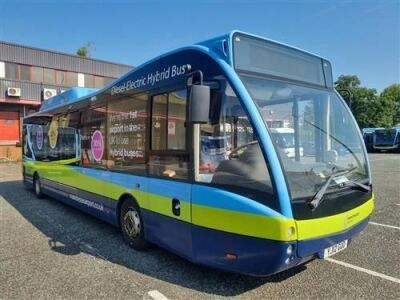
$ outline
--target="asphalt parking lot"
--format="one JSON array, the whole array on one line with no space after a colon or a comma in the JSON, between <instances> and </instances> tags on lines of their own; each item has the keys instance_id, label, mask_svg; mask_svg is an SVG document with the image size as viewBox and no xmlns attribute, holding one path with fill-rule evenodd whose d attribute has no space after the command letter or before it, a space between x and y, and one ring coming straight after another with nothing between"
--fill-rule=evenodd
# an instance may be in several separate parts
<instances>
[{"instance_id":1,"label":"asphalt parking lot","mask_svg":"<svg viewBox=\"0 0 400 300\"><path fill-rule=\"evenodd\" d=\"M137 299L196 299L234 297L245 299L293 299L352 299L356 298L385 299L400 299L400 154L370 154L376 200L375 210L368 226L354 241L349 248L328 260L315 260L308 264L268 278L256 278L221 272L192 264L166 251L156 247L144 252L136 252L124 244L117 229L68 206L49 198L37 200L31 191L25 189L21 181L21 165L14 163L0 163L0 299L45 298L87 298L91 299L106 298Z\"/></svg>"}]
</instances>

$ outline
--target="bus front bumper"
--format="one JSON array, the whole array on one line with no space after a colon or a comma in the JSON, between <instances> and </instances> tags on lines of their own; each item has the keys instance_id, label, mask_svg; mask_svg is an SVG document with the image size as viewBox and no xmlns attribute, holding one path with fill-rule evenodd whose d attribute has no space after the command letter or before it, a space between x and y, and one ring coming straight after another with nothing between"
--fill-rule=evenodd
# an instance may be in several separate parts
<instances>
[{"instance_id":1,"label":"bus front bumper","mask_svg":"<svg viewBox=\"0 0 400 300\"><path fill-rule=\"evenodd\" d=\"M310 258L308 257L317 258L323 258L324 254L324 250L330 247L339 243L347 240L347 246L351 243L353 237L359 233L368 225L369 217L352 227L347 230L340 233L314 239L302 240L298 241L297 246L297 256L300 258Z\"/></svg>"},{"instance_id":2,"label":"bus front bumper","mask_svg":"<svg viewBox=\"0 0 400 300\"><path fill-rule=\"evenodd\" d=\"M268 240L238 235L194 226L193 233L197 238L193 240L193 250L195 255L194 262L215 268L249 275L259 277L269 276L304 264L316 258L322 258L325 249L346 240L348 246L353 237L363 230L368 223L368 217L361 222L357 224L345 231L338 233L313 239L288 242ZM227 253L235 254L238 259L227 259ZM304 269L297 269L300 271Z\"/></svg>"},{"instance_id":3,"label":"bus front bumper","mask_svg":"<svg viewBox=\"0 0 400 300\"><path fill-rule=\"evenodd\" d=\"M394 145L392 146L373 146L373 149L378 150L392 150L399 149L399 145Z\"/></svg>"},{"instance_id":4,"label":"bus front bumper","mask_svg":"<svg viewBox=\"0 0 400 300\"><path fill-rule=\"evenodd\" d=\"M196 226L192 226L193 244L193 261L200 264L207 265L212 267L254 276L265 276L272 275L305 263L313 259L322 257L325 249L346 240L349 245L354 236L364 229L368 223L369 217L373 209L373 197L363 204L353 209L340 214L322 218L306 220L296 220L297 236L296 240L281 241L252 237ZM234 259L229 258L234 255Z\"/></svg>"},{"instance_id":5,"label":"bus front bumper","mask_svg":"<svg viewBox=\"0 0 400 300\"><path fill-rule=\"evenodd\" d=\"M301 258L308 257L311 255L316 256L321 258L325 249L346 240L348 245L351 241L351 238L362 230L367 224L374 207L374 195L368 201L357 207L343 213L327 217L307 220L296 220L298 238L297 255Z\"/></svg>"}]
</instances>

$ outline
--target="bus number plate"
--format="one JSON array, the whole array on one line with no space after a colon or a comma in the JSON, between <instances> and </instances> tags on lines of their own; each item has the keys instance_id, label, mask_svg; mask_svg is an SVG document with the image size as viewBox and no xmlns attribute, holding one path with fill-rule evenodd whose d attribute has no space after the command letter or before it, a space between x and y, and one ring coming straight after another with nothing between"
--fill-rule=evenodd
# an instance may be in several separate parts
<instances>
[{"instance_id":1,"label":"bus number plate","mask_svg":"<svg viewBox=\"0 0 400 300\"><path fill-rule=\"evenodd\" d=\"M341 242L325 249L324 248L324 253L323 258L326 258L331 256L347 248L347 240L345 240Z\"/></svg>"}]
</instances>

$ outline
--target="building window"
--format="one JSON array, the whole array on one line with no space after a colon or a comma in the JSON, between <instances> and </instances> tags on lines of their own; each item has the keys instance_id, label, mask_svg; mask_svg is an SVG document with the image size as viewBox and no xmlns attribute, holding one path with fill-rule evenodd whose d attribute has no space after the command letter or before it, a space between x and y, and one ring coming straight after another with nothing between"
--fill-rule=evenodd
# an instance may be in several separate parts
<instances>
[{"instance_id":1,"label":"building window","mask_svg":"<svg viewBox=\"0 0 400 300\"><path fill-rule=\"evenodd\" d=\"M66 86L65 77L65 73L66 72L62 71L57 70L56 73L56 83L57 85Z\"/></svg>"},{"instance_id":2,"label":"building window","mask_svg":"<svg viewBox=\"0 0 400 300\"><path fill-rule=\"evenodd\" d=\"M102 88L104 85L104 77L96 76L94 76L94 87L97 88Z\"/></svg>"},{"instance_id":3,"label":"building window","mask_svg":"<svg viewBox=\"0 0 400 300\"><path fill-rule=\"evenodd\" d=\"M89 88L93 88L94 86L94 76L90 74L84 74L84 82L85 87Z\"/></svg>"},{"instance_id":4,"label":"building window","mask_svg":"<svg viewBox=\"0 0 400 300\"><path fill-rule=\"evenodd\" d=\"M43 80L43 68L41 67L32 66L31 69L31 80L37 82L42 82Z\"/></svg>"},{"instance_id":5,"label":"building window","mask_svg":"<svg viewBox=\"0 0 400 300\"><path fill-rule=\"evenodd\" d=\"M50 69L44 68L44 75L43 79L44 83L49 84L55 84L55 71L54 69Z\"/></svg>"},{"instance_id":6,"label":"building window","mask_svg":"<svg viewBox=\"0 0 400 300\"><path fill-rule=\"evenodd\" d=\"M115 78L108 77L104 77L104 85L106 85L113 81Z\"/></svg>"},{"instance_id":7,"label":"building window","mask_svg":"<svg viewBox=\"0 0 400 300\"><path fill-rule=\"evenodd\" d=\"M6 67L5 70L6 73L5 74L7 79L19 79L18 68L18 64L14 63L6 63L5 66Z\"/></svg>"},{"instance_id":8,"label":"building window","mask_svg":"<svg viewBox=\"0 0 400 300\"><path fill-rule=\"evenodd\" d=\"M19 66L20 70L20 80L24 80L29 81L30 79L30 66L26 65L21 65Z\"/></svg>"},{"instance_id":9,"label":"building window","mask_svg":"<svg viewBox=\"0 0 400 300\"><path fill-rule=\"evenodd\" d=\"M74 87L74 86L78 86L78 74L74 72L66 72L67 82L67 86Z\"/></svg>"}]
</instances>

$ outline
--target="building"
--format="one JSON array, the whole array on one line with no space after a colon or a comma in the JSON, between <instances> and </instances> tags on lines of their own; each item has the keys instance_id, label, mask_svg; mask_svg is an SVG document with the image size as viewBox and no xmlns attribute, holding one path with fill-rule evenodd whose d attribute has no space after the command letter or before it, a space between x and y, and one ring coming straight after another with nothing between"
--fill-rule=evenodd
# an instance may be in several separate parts
<instances>
[{"instance_id":1,"label":"building","mask_svg":"<svg viewBox=\"0 0 400 300\"><path fill-rule=\"evenodd\" d=\"M56 95L71 87L81 87L100 88L129 70L133 67L126 65L47 50L0 41L0 160L7 159L15 160L21 158L21 150L20 146L23 117L37 111L43 101Z\"/></svg>"}]
</instances>

